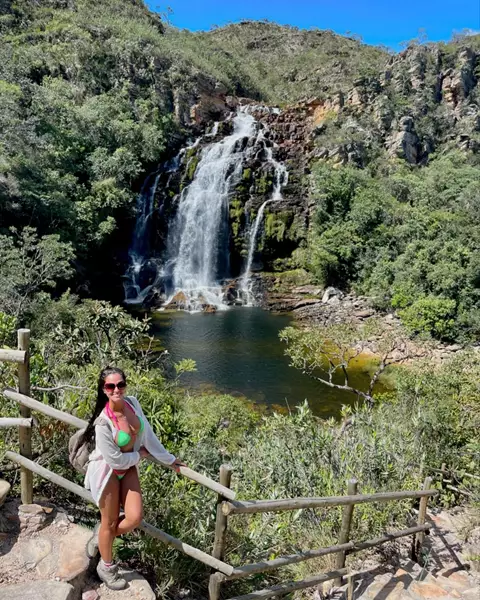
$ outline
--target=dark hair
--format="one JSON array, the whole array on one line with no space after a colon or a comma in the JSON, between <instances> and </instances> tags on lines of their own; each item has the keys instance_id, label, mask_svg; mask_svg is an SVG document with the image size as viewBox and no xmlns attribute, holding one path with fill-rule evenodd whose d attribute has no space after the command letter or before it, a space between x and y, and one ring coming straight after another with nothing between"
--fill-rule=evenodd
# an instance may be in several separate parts
<instances>
[{"instance_id":1,"label":"dark hair","mask_svg":"<svg viewBox=\"0 0 480 600\"><path fill-rule=\"evenodd\" d=\"M88 443L94 438L94 423L104 408L108 400L103 388L104 388L105 380L109 375L117 374L121 376L126 383L126 377L124 372L120 368L114 367L107 367L102 370L99 376L97 388L97 398L94 410L86 428L82 439L81 444Z\"/></svg>"}]
</instances>

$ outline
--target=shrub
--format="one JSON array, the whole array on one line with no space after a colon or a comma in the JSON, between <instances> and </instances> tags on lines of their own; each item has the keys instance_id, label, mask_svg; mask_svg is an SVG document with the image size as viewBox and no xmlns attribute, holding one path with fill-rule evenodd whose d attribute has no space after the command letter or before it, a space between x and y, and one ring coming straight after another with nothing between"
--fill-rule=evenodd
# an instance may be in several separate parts
<instances>
[{"instance_id":1,"label":"shrub","mask_svg":"<svg viewBox=\"0 0 480 600\"><path fill-rule=\"evenodd\" d=\"M456 301L443 298L428 296L417 300L408 307L398 312L399 313L405 325L412 333L430 336L442 339L450 339L454 337L455 333L455 315Z\"/></svg>"}]
</instances>

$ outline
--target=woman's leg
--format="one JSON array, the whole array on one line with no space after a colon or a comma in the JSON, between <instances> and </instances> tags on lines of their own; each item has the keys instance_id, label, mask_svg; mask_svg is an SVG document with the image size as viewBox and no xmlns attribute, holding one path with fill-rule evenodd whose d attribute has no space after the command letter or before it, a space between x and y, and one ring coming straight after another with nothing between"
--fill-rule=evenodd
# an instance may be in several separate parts
<instances>
[{"instance_id":1,"label":"woman's leg","mask_svg":"<svg viewBox=\"0 0 480 600\"><path fill-rule=\"evenodd\" d=\"M143 505L139 479L136 467L131 467L120 481L120 498L124 508L125 517L118 522L116 533L117 537L133 530L139 525L143 517Z\"/></svg>"},{"instance_id":2,"label":"woman's leg","mask_svg":"<svg viewBox=\"0 0 480 600\"><path fill-rule=\"evenodd\" d=\"M120 482L113 472L101 496L99 506L101 514L101 523L98 538L98 543L100 554L104 562L108 563L112 562L112 553L113 543L116 533L119 518L120 504Z\"/></svg>"}]
</instances>

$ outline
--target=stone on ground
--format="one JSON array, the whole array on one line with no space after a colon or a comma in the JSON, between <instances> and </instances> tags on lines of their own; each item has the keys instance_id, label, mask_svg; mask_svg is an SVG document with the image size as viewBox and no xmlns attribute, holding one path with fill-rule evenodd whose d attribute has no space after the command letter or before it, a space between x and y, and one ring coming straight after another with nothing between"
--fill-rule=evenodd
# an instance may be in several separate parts
<instances>
[{"instance_id":1,"label":"stone on ground","mask_svg":"<svg viewBox=\"0 0 480 600\"><path fill-rule=\"evenodd\" d=\"M74 594L74 590L73 586L65 582L47 581L36 581L0 587L0 600L73 600Z\"/></svg>"},{"instance_id":2,"label":"stone on ground","mask_svg":"<svg viewBox=\"0 0 480 600\"><path fill-rule=\"evenodd\" d=\"M91 592L96 592L98 596L91 596L97 600L125 600L129 599L134 600L155 600L155 595L150 585L138 572L128 569L120 568L119 573L127 582L127 586L124 590L118 591L109 590L104 584L99 585L98 580L93 578L89 581L89 585L85 585L84 594Z\"/></svg>"},{"instance_id":3,"label":"stone on ground","mask_svg":"<svg viewBox=\"0 0 480 600\"><path fill-rule=\"evenodd\" d=\"M90 560L86 554L86 545L92 534L90 530L76 525L72 525L67 535L61 540L60 544L56 576L63 581L71 581L88 570Z\"/></svg>"},{"instance_id":4,"label":"stone on ground","mask_svg":"<svg viewBox=\"0 0 480 600\"><path fill-rule=\"evenodd\" d=\"M21 546L20 554L26 569L36 568L38 564L50 554L53 548L52 543L48 538L39 537L31 539L25 545Z\"/></svg>"},{"instance_id":5,"label":"stone on ground","mask_svg":"<svg viewBox=\"0 0 480 600\"><path fill-rule=\"evenodd\" d=\"M16 551L26 570L35 569L37 575L43 578L55 578L65 582L70 582L76 586L84 581L86 573L89 567L90 561L86 554L86 544L91 535L91 530L72 524L66 532L56 538L49 537L45 535L20 538L17 544ZM77 581L78 577L83 581ZM43 530L42 534L47 531Z\"/></svg>"}]
</instances>

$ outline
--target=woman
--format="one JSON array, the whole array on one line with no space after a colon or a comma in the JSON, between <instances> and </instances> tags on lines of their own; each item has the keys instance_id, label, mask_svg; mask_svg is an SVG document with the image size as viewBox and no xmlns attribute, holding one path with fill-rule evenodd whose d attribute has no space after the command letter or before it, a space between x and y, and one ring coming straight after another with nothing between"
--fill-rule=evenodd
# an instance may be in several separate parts
<instances>
[{"instance_id":1,"label":"woman","mask_svg":"<svg viewBox=\"0 0 480 600\"><path fill-rule=\"evenodd\" d=\"M142 499L137 466L141 458L152 457L177 471L184 464L166 450L155 435L136 398L125 395L127 383L125 375L121 369L108 367L101 372L99 379L97 400L94 412L85 431L82 443L90 441L95 435L95 449L90 455L85 480L85 487L90 490L100 510L101 520L87 546L87 554L92 558L99 549L101 557L97 569L98 576L110 589L119 590L126 586L126 581L118 574L118 566L112 562L112 550L115 537L129 532L139 525L143 517ZM120 506L123 506L124 514L120 516Z\"/></svg>"}]
</instances>

